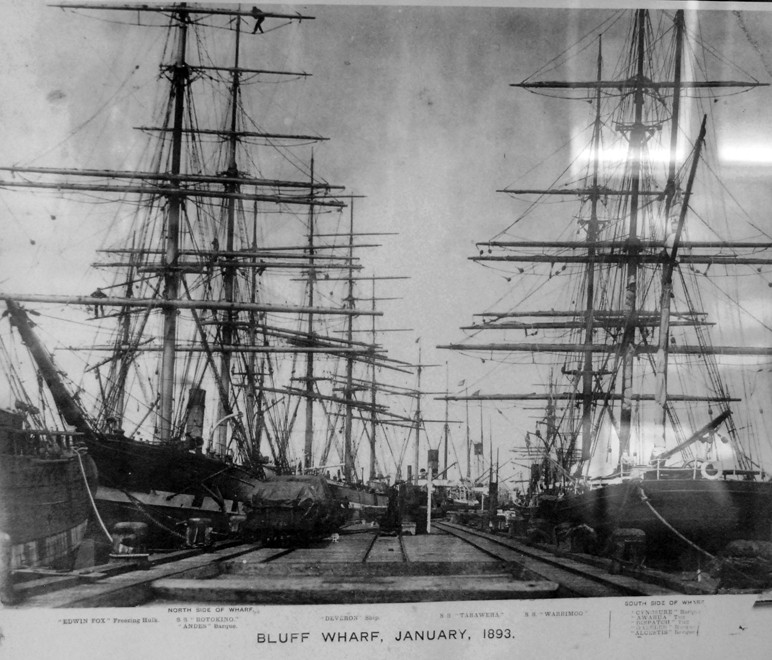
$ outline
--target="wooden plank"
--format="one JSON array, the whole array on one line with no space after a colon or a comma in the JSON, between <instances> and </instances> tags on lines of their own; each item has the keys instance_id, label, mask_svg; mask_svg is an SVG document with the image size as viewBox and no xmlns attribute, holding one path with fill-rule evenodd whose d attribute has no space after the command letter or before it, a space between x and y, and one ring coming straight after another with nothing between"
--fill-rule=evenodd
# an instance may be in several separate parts
<instances>
[{"instance_id":1,"label":"wooden plank","mask_svg":"<svg viewBox=\"0 0 772 660\"><path fill-rule=\"evenodd\" d=\"M426 535L409 536L403 538L405 547L412 561L420 562L427 561L495 561L493 558L483 552L478 548L455 536L445 533L436 533Z\"/></svg>"},{"instance_id":2,"label":"wooden plank","mask_svg":"<svg viewBox=\"0 0 772 660\"><path fill-rule=\"evenodd\" d=\"M136 560L113 560L109 563L98 566L79 569L67 572L38 569L19 569L13 572L14 580L14 590L19 599L23 602L35 596L50 594L56 591L74 588L80 585L91 583L111 577L139 570L145 570L147 565L155 566L173 562L190 557L196 557L201 555L202 549L184 549L171 552L151 554L145 564ZM217 545L214 549L225 549L234 546L233 541Z\"/></svg>"},{"instance_id":3,"label":"wooden plank","mask_svg":"<svg viewBox=\"0 0 772 660\"><path fill-rule=\"evenodd\" d=\"M72 607L121 607L142 605L148 602L153 596L151 585L154 580L178 575L188 577L213 577L220 574L219 561L230 559L252 551L253 545L243 545L204 554L200 550L194 555L174 562L162 563L144 570L136 570L104 579L92 584L80 584L60 591L33 596L21 603L18 607L47 607L51 608Z\"/></svg>"},{"instance_id":4,"label":"wooden plank","mask_svg":"<svg viewBox=\"0 0 772 660\"><path fill-rule=\"evenodd\" d=\"M513 562L382 562L352 563L343 562L289 563L274 562L265 564L244 563L238 560L220 563L223 576L247 578L324 576L346 578L404 576L486 576L495 574L506 575L515 579L535 581L542 579L535 574L524 570L521 564Z\"/></svg>"},{"instance_id":5,"label":"wooden plank","mask_svg":"<svg viewBox=\"0 0 772 660\"><path fill-rule=\"evenodd\" d=\"M249 565L273 560L282 554L287 552L288 548L268 547L261 547L246 553L240 554L237 559L223 561L231 561Z\"/></svg>"},{"instance_id":6,"label":"wooden plank","mask_svg":"<svg viewBox=\"0 0 772 660\"><path fill-rule=\"evenodd\" d=\"M399 538L395 536L379 536L373 547L367 560L368 565L381 562L398 563L403 563L405 559L402 554Z\"/></svg>"},{"instance_id":7,"label":"wooden plank","mask_svg":"<svg viewBox=\"0 0 772 660\"><path fill-rule=\"evenodd\" d=\"M525 546L511 539L482 532L471 532L461 526L448 523L442 523L443 528L464 539L487 548L505 560L518 561L530 570L548 580L553 580L564 586L570 593L562 595L598 597L617 595L666 595L682 593L669 588L647 583L625 575L611 575L607 570L566 557L561 557L549 552L530 546ZM612 594L610 590L616 590L618 594Z\"/></svg>"},{"instance_id":8,"label":"wooden plank","mask_svg":"<svg viewBox=\"0 0 772 660\"><path fill-rule=\"evenodd\" d=\"M255 579L232 577L201 581L195 580L161 579L154 582L152 588L157 599L187 602L214 603L301 604L418 602L436 601L532 599L554 597L559 585L545 581L517 581L508 576L494 575L483 578L479 576L400 576L384 577L364 576L360 578L310 577L270 577Z\"/></svg>"},{"instance_id":9,"label":"wooden plank","mask_svg":"<svg viewBox=\"0 0 772 660\"><path fill-rule=\"evenodd\" d=\"M280 562L320 562L361 562L375 532L370 533L361 533L349 535L341 535L336 543L329 540L314 543L308 547L297 547L289 556L276 560Z\"/></svg>"},{"instance_id":10,"label":"wooden plank","mask_svg":"<svg viewBox=\"0 0 772 660\"><path fill-rule=\"evenodd\" d=\"M82 581L78 575L68 575L50 576L42 576L36 579L30 579L14 584L14 595L23 601L33 596L67 588L78 584Z\"/></svg>"}]
</instances>

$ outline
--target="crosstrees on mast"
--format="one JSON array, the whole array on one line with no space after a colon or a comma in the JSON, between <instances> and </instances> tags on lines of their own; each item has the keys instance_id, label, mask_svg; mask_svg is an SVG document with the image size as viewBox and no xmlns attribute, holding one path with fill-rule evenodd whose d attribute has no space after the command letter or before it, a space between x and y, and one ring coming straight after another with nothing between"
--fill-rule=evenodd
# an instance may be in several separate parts
<instances>
[{"instance_id":1,"label":"crosstrees on mast","mask_svg":"<svg viewBox=\"0 0 772 660\"><path fill-rule=\"evenodd\" d=\"M575 241L540 230L532 241L498 234L494 239L476 243L479 253L469 259L496 269L511 263L523 278L540 276L539 264L551 267L546 279L561 275L577 309L512 309L476 314L482 319L465 327L470 339L438 347L525 366L529 354L537 366L553 359L560 368L568 391L546 395L525 391L447 395L450 401L565 401L568 407L562 425L564 458L577 466L576 476L586 469L596 450L601 429L615 439L615 459L620 473L646 420L659 414L660 442L673 443L668 429L688 454L675 404L691 402L718 406L723 411L740 399L727 395L714 359L772 356L768 346L733 344L732 340L711 346L706 328L717 324L685 292L674 292L673 275L707 275L711 265L758 271L772 263L772 244L764 240L719 240L691 238L683 232L704 137L702 131L685 163L679 163L679 133L683 131L682 96L702 98L712 89L745 90L768 85L753 79L690 81L683 59L687 50L683 10L675 11L672 46L665 60L649 54L662 38L653 35L647 10L634 11L629 49L620 63L619 80L610 80L603 66L602 42L599 38L595 80L522 82L511 86L536 92L579 90L587 95L572 95L593 105L592 136L578 160L587 164L583 177L547 186L511 185L497 190L513 197L536 195L543 201L572 197L581 205ZM667 385L668 361L681 368L698 360L709 369L709 393L670 392ZM627 158L613 157L605 173L605 152L616 153L607 142L607 128L619 135ZM527 340L513 337L483 343L478 334L493 331L524 331ZM651 143L663 144L667 160L650 158ZM542 209L546 231L559 217L556 212ZM727 415L720 421L733 434L733 420ZM529 204L528 214L534 215L536 202ZM687 302L676 303L676 293ZM571 457L575 446L582 452ZM739 454L739 464L749 466ZM699 341L689 340L687 330ZM694 267L705 266L704 274Z\"/></svg>"}]
</instances>

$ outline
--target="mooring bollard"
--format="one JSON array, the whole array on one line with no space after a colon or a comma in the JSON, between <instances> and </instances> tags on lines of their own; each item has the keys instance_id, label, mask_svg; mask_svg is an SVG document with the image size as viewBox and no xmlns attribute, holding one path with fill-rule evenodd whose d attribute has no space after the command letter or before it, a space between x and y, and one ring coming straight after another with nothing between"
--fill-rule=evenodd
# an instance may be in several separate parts
<instances>
[{"instance_id":1,"label":"mooring bollard","mask_svg":"<svg viewBox=\"0 0 772 660\"><path fill-rule=\"evenodd\" d=\"M114 525L112 533L113 545L110 557L113 560L128 561L138 561L141 565L146 567L149 555L147 549L147 539L148 527L146 523L132 522L121 522Z\"/></svg>"},{"instance_id":2,"label":"mooring bollard","mask_svg":"<svg viewBox=\"0 0 772 660\"><path fill-rule=\"evenodd\" d=\"M211 545L212 541L211 535L212 531L211 520L208 518L191 518L187 520L186 533L186 545L189 547L205 547Z\"/></svg>"},{"instance_id":3,"label":"mooring bollard","mask_svg":"<svg viewBox=\"0 0 772 660\"><path fill-rule=\"evenodd\" d=\"M0 603L7 605L14 604L17 600L13 585L11 571L11 564L12 544L10 536L6 533L0 531Z\"/></svg>"},{"instance_id":4,"label":"mooring bollard","mask_svg":"<svg viewBox=\"0 0 772 660\"><path fill-rule=\"evenodd\" d=\"M646 535L642 530L634 528L621 528L613 531L610 542L611 544L611 557L612 561L610 569L610 573L615 574L619 574L624 563L630 564L636 568L640 567L645 559L646 547Z\"/></svg>"}]
</instances>

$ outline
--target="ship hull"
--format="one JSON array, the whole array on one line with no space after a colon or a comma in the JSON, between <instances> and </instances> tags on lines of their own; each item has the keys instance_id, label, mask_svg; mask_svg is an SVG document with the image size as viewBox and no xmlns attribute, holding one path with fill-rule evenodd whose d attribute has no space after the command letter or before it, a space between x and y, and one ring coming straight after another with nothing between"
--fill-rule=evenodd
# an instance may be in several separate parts
<instances>
[{"instance_id":1,"label":"ship hull","mask_svg":"<svg viewBox=\"0 0 772 660\"><path fill-rule=\"evenodd\" d=\"M5 454L0 463L0 531L7 533L11 540L11 569L26 567L70 568L85 534L92 509L87 486L81 470L81 460L91 488L96 487L96 470L89 456L71 455L54 459L43 459L30 456Z\"/></svg>"},{"instance_id":2,"label":"ship hull","mask_svg":"<svg viewBox=\"0 0 772 660\"><path fill-rule=\"evenodd\" d=\"M347 522L379 522L385 514L388 506L388 494L376 492L371 490L337 482L331 481L329 483L335 498L345 503L347 511Z\"/></svg>"},{"instance_id":3,"label":"ship hull","mask_svg":"<svg viewBox=\"0 0 772 660\"><path fill-rule=\"evenodd\" d=\"M187 543L186 528L190 520L206 520L216 536L222 537L238 533L240 525L244 518L243 501L225 500L223 504L211 497L157 490L146 492L99 486L95 497L98 509L105 525L111 530L119 523L127 522L147 524L147 534L144 539L147 548L163 550L178 547Z\"/></svg>"},{"instance_id":4,"label":"ship hull","mask_svg":"<svg viewBox=\"0 0 772 660\"><path fill-rule=\"evenodd\" d=\"M279 540L302 543L336 532L344 525L348 517L347 504L333 489L328 481L321 477L310 475L280 475L267 480L259 485L253 496L245 526L248 533L264 542L278 541Z\"/></svg>"},{"instance_id":5,"label":"ship hull","mask_svg":"<svg viewBox=\"0 0 772 660\"><path fill-rule=\"evenodd\" d=\"M235 532L244 516L244 503L249 501L259 478L250 471L212 457L171 446L155 445L122 438L104 437L100 440L89 442L89 450L99 470L100 480L95 499L101 516L108 529L120 522L140 522L148 525L147 545L154 548L168 548L178 546L185 543L185 522L191 519L208 519L214 532L219 535L227 535Z\"/></svg>"},{"instance_id":6,"label":"ship hull","mask_svg":"<svg viewBox=\"0 0 772 660\"><path fill-rule=\"evenodd\" d=\"M12 300L6 299L6 305L14 326L29 349L63 419L75 429L85 445L98 470L100 487L122 493L126 502L116 507L113 497L97 494L97 507L108 530L120 522L145 522L152 534L146 540L157 547L176 547L184 537L175 528L180 519L201 517L203 503L209 498L217 502L219 513L212 521L223 534L229 531L231 517L240 514L239 504L249 500L252 488L258 481L258 476L227 461L196 451L197 443L192 446L186 441L155 444L130 439L119 433L104 433L96 431L62 381L51 357L39 341L25 312ZM181 505L173 500L177 495L190 496L189 503ZM174 509L174 516L167 516L169 507ZM164 502L152 502L160 495Z\"/></svg>"},{"instance_id":7,"label":"ship hull","mask_svg":"<svg viewBox=\"0 0 772 660\"><path fill-rule=\"evenodd\" d=\"M729 541L739 539L772 541L772 482L742 480L676 479L631 481L611 484L541 504L537 515L554 523L584 524L593 528L602 538L606 538L616 529L640 529L646 534L647 552L666 555L687 549L688 545L679 534L706 551L713 553L721 550Z\"/></svg>"},{"instance_id":8,"label":"ship hull","mask_svg":"<svg viewBox=\"0 0 772 660\"><path fill-rule=\"evenodd\" d=\"M255 489L245 526L249 533L265 541L280 539L301 542L305 542L337 532L346 524L352 522L380 521L386 512L389 496L363 488L328 480L322 477L311 475L283 475L274 477L263 482Z\"/></svg>"}]
</instances>

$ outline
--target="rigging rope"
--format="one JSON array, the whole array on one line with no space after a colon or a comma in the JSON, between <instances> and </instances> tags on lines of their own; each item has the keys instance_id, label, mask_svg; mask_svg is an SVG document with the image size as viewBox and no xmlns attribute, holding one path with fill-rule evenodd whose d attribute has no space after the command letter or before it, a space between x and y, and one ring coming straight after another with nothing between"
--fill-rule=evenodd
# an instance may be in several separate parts
<instances>
[{"instance_id":1,"label":"rigging rope","mask_svg":"<svg viewBox=\"0 0 772 660\"><path fill-rule=\"evenodd\" d=\"M711 554L687 538L669 523L652 505L642 487L638 484L637 486L641 500L649 509L653 515L681 540L700 553L728 568L749 582L762 586L761 582L749 576L730 564L725 560Z\"/></svg>"},{"instance_id":2,"label":"rigging rope","mask_svg":"<svg viewBox=\"0 0 772 660\"><path fill-rule=\"evenodd\" d=\"M89 485L85 469L83 465L81 453L80 451L76 450L76 454L78 458L81 473L92 509L99 524L102 530L106 535L111 544L113 539L101 517L97 507Z\"/></svg>"}]
</instances>

